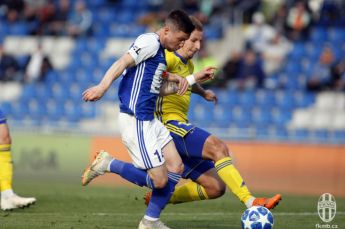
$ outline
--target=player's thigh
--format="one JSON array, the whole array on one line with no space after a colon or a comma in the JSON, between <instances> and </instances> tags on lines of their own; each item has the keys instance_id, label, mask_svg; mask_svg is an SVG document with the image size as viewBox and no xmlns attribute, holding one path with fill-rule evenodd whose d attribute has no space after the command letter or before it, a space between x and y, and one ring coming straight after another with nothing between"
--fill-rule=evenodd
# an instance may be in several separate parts
<instances>
[{"instance_id":1,"label":"player's thigh","mask_svg":"<svg viewBox=\"0 0 345 229\"><path fill-rule=\"evenodd\" d=\"M183 171L183 165L182 160L175 146L174 141L170 141L169 143L164 146L163 150L163 154L165 158L166 162L167 169L171 172L177 173L181 174Z\"/></svg>"},{"instance_id":2,"label":"player's thigh","mask_svg":"<svg viewBox=\"0 0 345 229\"><path fill-rule=\"evenodd\" d=\"M124 113L120 113L119 118L119 124L121 135L122 140L128 150L129 154L131 157L134 165L139 168L146 170L161 166L165 163L165 160L162 153L162 145L168 143L161 142L163 138L159 136L164 130L159 130L165 126L157 127L157 122L149 121L144 121L138 120L133 116ZM166 142L172 141L168 131L165 128L166 134L165 132L166 139L163 140Z\"/></svg>"},{"instance_id":3,"label":"player's thigh","mask_svg":"<svg viewBox=\"0 0 345 229\"><path fill-rule=\"evenodd\" d=\"M215 136L214 135L210 135L205 141L202 154L202 157L205 159L216 161L217 161L225 157L230 156L229 150L226 144L221 140Z\"/></svg>"},{"instance_id":4,"label":"player's thigh","mask_svg":"<svg viewBox=\"0 0 345 229\"><path fill-rule=\"evenodd\" d=\"M198 158L202 158L203 151L205 144L206 140L212 135L210 133L200 128L196 127L188 133L184 138L186 153L188 157Z\"/></svg>"}]
</instances>

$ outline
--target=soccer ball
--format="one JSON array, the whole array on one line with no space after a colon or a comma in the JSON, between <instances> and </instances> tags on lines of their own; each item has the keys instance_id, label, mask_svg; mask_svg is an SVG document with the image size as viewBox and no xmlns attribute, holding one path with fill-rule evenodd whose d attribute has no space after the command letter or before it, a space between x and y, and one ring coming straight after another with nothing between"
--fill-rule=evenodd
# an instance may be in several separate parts
<instances>
[{"instance_id":1,"label":"soccer ball","mask_svg":"<svg viewBox=\"0 0 345 229\"><path fill-rule=\"evenodd\" d=\"M254 206L250 208L246 210L245 210L241 217L242 229L272 229L273 227L274 222L272 213L266 208L261 206Z\"/></svg>"}]
</instances>

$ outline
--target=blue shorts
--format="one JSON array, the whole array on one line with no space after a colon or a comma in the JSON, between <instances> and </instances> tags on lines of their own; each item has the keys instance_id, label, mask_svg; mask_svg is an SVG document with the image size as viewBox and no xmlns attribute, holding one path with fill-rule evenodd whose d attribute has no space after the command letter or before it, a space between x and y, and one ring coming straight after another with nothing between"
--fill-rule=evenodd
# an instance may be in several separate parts
<instances>
[{"instance_id":1,"label":"blue shorts","mask_svg":"<svg viewBox=\"0 0 345 229\"><path fill-rule=\"evenodd\" d=\"M0 124L2 124L6 123L6 118L4 114L0 108Z\"/></svg>"},{"instance_id":2,"label":"blue shorts","mask_svg":"<svg viewBox=\"0 0 345 229\"><path fill-rule=\"evenodd\" d=\"M183 161L185 168L182 177L185 178L189 178L195 181L200 175L212 168L214 168L214 163L211 161L202 159L202 152L204 144L206 140L211 134L204 130L200 128L196 127L189 123L180 122L176 121L170 121L166 124L167 130L168 128L173 139L176 147Z\"/></svg>"},{"instance_id":3,"label":"blue shorts","mask_svg":"<svg viewBox=\"0 0 345 229\"><path fill-rule=\"evenodd\" d=\"M182 175L182 178L187 179L189 178L190 179L194 181L195 181L204 173L213 168L214 168L214 164L212 161L194 158L182 157L182 160L184 164L184 171Z\"/></svg>"}]
</instances>

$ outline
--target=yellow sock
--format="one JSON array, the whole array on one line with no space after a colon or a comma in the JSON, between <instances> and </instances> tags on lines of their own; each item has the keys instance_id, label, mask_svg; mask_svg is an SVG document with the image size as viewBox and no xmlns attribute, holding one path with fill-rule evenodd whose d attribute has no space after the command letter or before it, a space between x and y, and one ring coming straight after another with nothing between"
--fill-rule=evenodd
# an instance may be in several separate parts
<instances>
[{"instance_id":1,"label":"yellow sock","mask_svg":"<svg viewBox=\"0 0 345 229\"><path fill-rule=\"evenodd\" d=\"M9 144L0 144L0 191L9 190L7 189L12 189L12 179L13 169L11 153L11 145Z\"/></svg>"},{"instance_id":2,"label":"yellow sock","mask_svg":"<svg viewBox=\"0 0 345 229\"><path fill-rule=\"evenodd\" d=\"M192 181L188 182L175 188L175 190L172 196L171 197L169 202L174 204L199 200L202 200L209 199L205 190L203 187Z\"/></svg>"},{"instance_id":3,"label":"yellow sock","mask_svg":"<svg viewBox=\"0 0 345 229\"><path fill-rule=\"evenodd\" d=\"M233 166L231 157L227 157L222 159L215 162L215 166L218 174L220 177L231 191L244 203L245 203L254 196L251 195L251 194L237 169Z\"/></svg>"}]
</instances>

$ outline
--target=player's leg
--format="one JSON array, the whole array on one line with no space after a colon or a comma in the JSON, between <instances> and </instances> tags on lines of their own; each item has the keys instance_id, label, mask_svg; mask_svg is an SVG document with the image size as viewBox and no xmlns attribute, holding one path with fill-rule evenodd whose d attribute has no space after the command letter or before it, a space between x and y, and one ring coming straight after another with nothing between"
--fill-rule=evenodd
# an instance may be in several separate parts
<instances>
[{"instance_id":1,"label":"player's leg","mask_svg":"<svg viewBox=\"0 0 345 229\"><path fill-rule=\"evenodd\" d=\"M143 226L149 225L158 220L161 212L169 201L177 183L179 182L183 169L182 159L180 157L173 142L169 132L157 119L154 122L156 126L155 131L156 135L151 134L149 135L154 137L159 145L162 149L162 153L158 149L154 154L155 158L150 158L153 160L157 159L162 161L165 160L166 167L164 167L168 177L166 186L163 188L153 188L152 192L152 196L150 201L145 215L140 224L143 228L147 228ZM158 176L154 176L151 172L150 169L148 172L150 176L154 183L160 179L162 179Z\"/></svg>"},{"instance_id":2,"label":"player's leg","mask_svg":"<svg viewBox=\"0 0 345 229\"><path fill-rule=\"evenodd\" d=\"M90 166L85 169L82 176L82 185L84 186L90 183L94 179L99 176L107 172L115 173L119 175L123 178L137 185L142 186L147 186L153 189L153 184L151 179L147 173L147 169L153 168L148 164L147 153L142 152L142 140L139 139L137 125L137 121L134 116L131 116L120 112L119 117L119 122L121 133L122 140L126 147L134 163L128 163L117 159L112 156L108 153L104 151L100 151L92 162Z\"/></svg>"},{"instance_id":3,"label":"player's leg","mask_svg":"<svg viewBox=\"0 0 345 229\"><path fill-rule=\"evenodd\" d=\"M273 208L278 204L281 199L281 195L278 194L271 198L256 198L251 194L242 177L239 172L233 164L231 156L228 148L225 143L216 137L211 134L206 140L203 148L202 157L206 159L213 160L215 163L215 167L219 176L233 193L248 207L255 205L263 205L269 209Z\"/></svg>"},{"instance_id":4,"label":"player's leg","mask_svg":"<svg viewBox=\"0 0 345 229\"><path fill-rule=\"evenodd\" d=\"M11 138L8 126L6 123L6 119L0 110L0 180L1 202L1 210L9 210L14 209L20 207L25 207L30 205L36 202L36 198L24 198L17 195L13 192L12 185L12 178L13 170L11 150Z\"/></svg>"},{"instance_id":5,"label":"player's leg","mask_svg":"<svg viewBox=\"0 0 345 229\"><path fill-rule=\"evenodd\" d=\"M219 177L214 167L212 162L208 161L203 161L203 163L198 166L188 173L187 178L191 178L187 182L179 186L177 186L169 202L175 204L179 203L217 198L221 196L225 193L226 187L223 181Z\"/></svg>"},{"instance_id":6,"label":"player's leg","mask_svg":"<svg viewBox=\"0 0 345 229\"><path fill-rule=\"evenodd\" d=\"M191 158L187 158L183 157L182 159L184 163L184 172L182 177L189 180L175 188L175 190L169 201L169 203L177 204L186 202L217 198L223 195L226 189L224 182L220 179L214 167L213 162L206 160ZM145 204L147 205L151 197L152 192L147 192L144 198L145 200Z\"/></svg>"}]
</instances>

